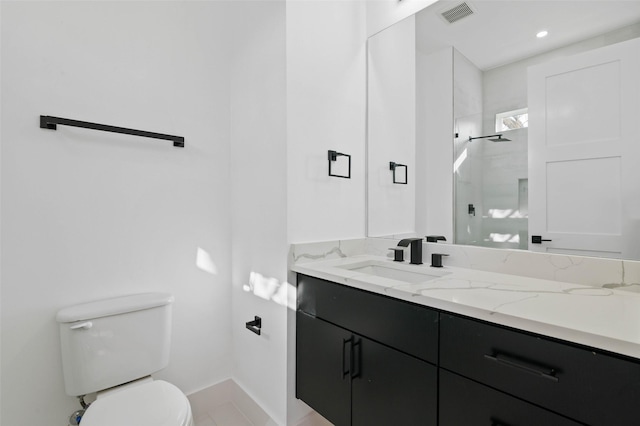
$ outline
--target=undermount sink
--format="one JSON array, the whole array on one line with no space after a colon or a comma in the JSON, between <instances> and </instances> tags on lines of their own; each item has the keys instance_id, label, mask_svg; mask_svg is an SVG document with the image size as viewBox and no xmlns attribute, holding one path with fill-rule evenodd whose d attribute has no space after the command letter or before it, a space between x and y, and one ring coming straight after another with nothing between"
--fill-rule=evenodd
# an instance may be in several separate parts
<instances>
[{"instance_id":1,"label":"undermount sink","mask_svg":"<svg viewBox=\"0 0 640 426\"><path fill-rule=\"evenodd\" d=\"M366 261L347 265L340 266L340 268L349 270L365 274L411 283L421 283L442 277L448 274L434 271L425 272L421 271L411 271L406 269L414 267L422 269L423 267L395 264L377 261Z\"/></svg>"}]
</instances>

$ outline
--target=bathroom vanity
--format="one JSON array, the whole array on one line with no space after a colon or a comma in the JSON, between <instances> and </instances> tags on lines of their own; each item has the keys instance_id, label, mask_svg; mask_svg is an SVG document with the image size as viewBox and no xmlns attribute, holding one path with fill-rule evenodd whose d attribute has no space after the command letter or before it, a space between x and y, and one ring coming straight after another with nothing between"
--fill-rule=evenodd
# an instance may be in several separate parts
<instances>
[{"instance_id":1,"label":"bathroom vanity","mask_svg":"<svg viewBox=\"0 0 640 426\"><path fill-rule=\"evenodd\" d=\"M640 327L633 319L640 313L640 295L628 292L459 268L431 268L427 265L399 265L381 256L357 256L295 265L292 270L298 273L296 395L336 425L580 425L640 425L640 359Z\"/></svg>"}]
</instances>

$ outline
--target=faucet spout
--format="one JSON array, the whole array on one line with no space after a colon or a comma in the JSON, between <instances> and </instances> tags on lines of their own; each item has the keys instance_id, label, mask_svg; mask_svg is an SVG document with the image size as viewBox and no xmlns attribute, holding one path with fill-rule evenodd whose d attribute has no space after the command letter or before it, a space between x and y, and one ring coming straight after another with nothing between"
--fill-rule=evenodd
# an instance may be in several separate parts
<instances>
[{"instance_id":1,"label":"faucet spout","mask_svg":"<svg viewBox=\"0 0 640 426\"><path fill-rule=\"evenodd\" d=\"M407 238L399 241L398 246L405 247L410 246L410 264L422 264L422 238Z\"/></svg>"}]
</instances>

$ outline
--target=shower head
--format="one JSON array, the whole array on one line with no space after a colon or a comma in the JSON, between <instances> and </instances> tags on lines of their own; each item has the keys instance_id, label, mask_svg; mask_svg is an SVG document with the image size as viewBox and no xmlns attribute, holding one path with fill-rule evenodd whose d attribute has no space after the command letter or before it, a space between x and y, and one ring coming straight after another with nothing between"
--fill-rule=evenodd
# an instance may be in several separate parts
<instances>
[{"instance_id":1,"label":"shower head","mask_svg":"<svg viewBox=\"0 0 640 426\"><path fill-rule=\"evenodd\" d=\"M476 139L480 139L491 138L490 141L495 142L507 142L512 140L505 138L502 137L502 134L493 134L495 135L491 135L476 137L469 137L469 142Z\"/></svg>"}]
</instances>

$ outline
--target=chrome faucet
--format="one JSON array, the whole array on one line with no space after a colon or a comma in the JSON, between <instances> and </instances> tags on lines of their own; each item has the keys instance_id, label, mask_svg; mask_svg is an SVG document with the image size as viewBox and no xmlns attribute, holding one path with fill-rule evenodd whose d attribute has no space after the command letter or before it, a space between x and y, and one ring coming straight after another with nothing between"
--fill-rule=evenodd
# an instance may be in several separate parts
<instances>
[{"instance_id":1,"label":"chrome faucet","mask_svg":"<svg viewBox=\"0 0 640 426\"><path fill-rule=\"evenodd\" d=\"M402 247L406 247L410 246L410 264L422 264L422 244L423 238L407 238L399 241L398 246Z\"/></svg>"}]
</instances>

